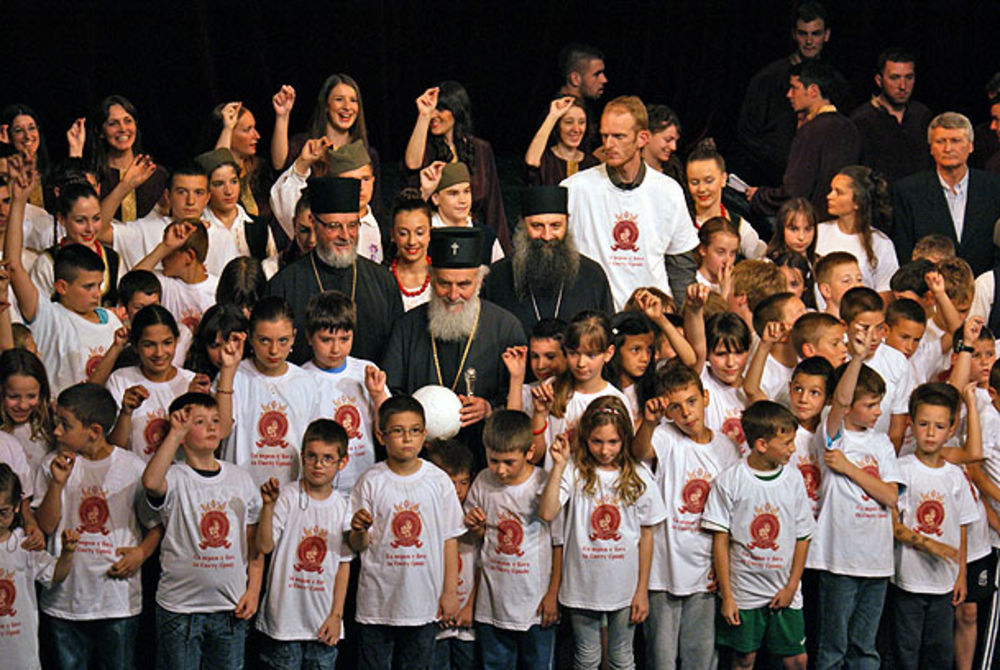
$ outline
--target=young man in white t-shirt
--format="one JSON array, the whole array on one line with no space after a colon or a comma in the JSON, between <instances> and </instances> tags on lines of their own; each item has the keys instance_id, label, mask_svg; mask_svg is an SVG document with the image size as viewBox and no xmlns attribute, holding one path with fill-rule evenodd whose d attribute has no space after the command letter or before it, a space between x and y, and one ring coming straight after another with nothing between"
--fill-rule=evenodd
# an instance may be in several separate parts
<instances>
[{"instance_id":1,"label":"young man in white t-shirt","mask_svg":"<svg viewBox=\"0 0 1000 670\"><path fill-rule=\"evenodd\" d=\"M142 603L141 565L154 553L163 531L150 514L140 521L137 503L141 504L143 461L131 452L116 448L106 440L117 415L117 406L109 391L95 384L78 384L63 391L57 400L55 436L60 450L47 456L36 474L35 489L46 493L37 499L37 522L50 537L50 552L60 554L62 530L70 529L80 533L72 568L66 580L41 591L40 605L50 633L49 641L60 667L85 667L91 663L106 667L132 667ZM143 538L143 525L148 529Z\"/></svg>"},{"instance_id":2,"label":"young man in white t-shirt","mask_svg":"<svg viewBox=\"0 0 1000 670\"><path fill-rule=\"evenodd\" d=\"M161 304L173 314L178 323L182 323L192 331L196 329L203 313L216 303L215 296L219 278L209 273L204 263L209 246L208 233L199 220L183 220L170 223L165 230L162 241L136 265L134 269L152 271L162 263L162 273L157 274L161 287Z\"/></svg>"},{"instance_id":3,"label":"young man in white t-shirt","mask_svg":"<svg viewBox=\"0 0 1000 670\"><path fill-rule=\"evenodd\" d=\"M711 398L703 388L699 375L678 360L672 360L656 372L655 396L646 403L641 424L632 443L632 453L638 460L655 463L656 482L667 508L668 515L661 532L655 532L650 582L650 614L646 624L647 658L657 668L675 667L679 659L681 667L714 667L717 661L715 647L716 600L710 575L712 567L712 538L701 529L701 517L714 477L739 460L739 449L729 437L705 426L705 410Z\"/></svg>"},{"instance_id":4,"label":"young man in white t-shirt","mask_svg":"<svg viewBox=\"0 0 1000 670\"><path fill-rule=\"evenodd\" d=\"M30 192L38 180L32 166L24 166L16 157L10 159L10 186L12 193L11 211L3 244L4 258L8 263L11 287L25 321L31 328L54 395L73 384L86 381L114 340L114 333L122 325L114 313L100 307L101 289L105 269L103 260L91 249L79 244L68 245L57 252L54 263L55 290L58 303L40 294L21 261L24 210Z\"/></svg>"},{"instance_id":5,"label":"young man in white t-shirt","mask_svg":"<svg viewBox=\"0 0 1000 670\"><path fill-rule=\"evenodd\" d=\"M503 670L514 667L541 669L549 667L555 638L555 624L559 616L557 601L562 567L562 515L549 525L538 516L539 499L547 480L546 471L531 464L532 440L530 418L522 412L514 410L496 410L487 421L483 435L488 468L477 476L465 504L465 524L482 542L479 552L480 577L475 609L476 628L485 670Z\"/></svg>"},{"instance_id":6,"label":"young man in white t-shirt","mask_svg":"<svg viewBox=\"0 0 1000 670\"><path fill-rule=\"evenodd\" d=\"M161 574L156 597L157 605L156 620L157 632L156 667L162 670L183 667L239 667L243 659L248 623L256 612L262 583L263 561L256 549L255 537L261 505L260 494L248 470L213 457L221 442L220 411L214 397L201 393L185 393L170 404L170 431L147 465L141 479L149 505L158 512L165 529L160 558ZM224 360L238 358L241 347L230 341L222 350ZM174 463L178 448L183 448L184 462Z\"/></svg>"},{"instance_id":7,"label":"young man in white t-shirt","mask_svg":"<svg viewBox=\"0 0 1000 670\"><path fill-rule=\"evenodd\" d=\"M702 527L714 533L713 559L721 600L720 613L724 623L717 631L719 644L734 650L733 668L753 668L758 648L765 644L771 654L782 657L784 667L805 669L806 665L805 632L800 583L811 536L815 529L810 503L801 477L787 466L795 450L795 437L798 426L794 414L773 401L761 400L744 410L741 421L750 451L746 459L732 466L717 477L710 492L702 518Z\"/></svg>"},{"instance_id":8,"label":"young man in white t-shirt","mask_svg":"<svg viewBox=\"0 0 1000 670\"><path fill-rule=\"evenodd\" d=\"M261 486L262 505L256 537L257 550L263 555L274 552L270 567L267 592L255 627L269 638L261 651L261 661L269 667L334 667L337 659L337 643L343 636L343 616L352 554L341 532L347 512L347 502L334 490L333 481L348 461L348 437L344 428L331 419L318 419L309 424L302 439L303 477L282 487L275 477Z\"/></svg>"},{"instance_id":9,"label":"young man in white t-shirt","mask_svg":"<svg viewBox=\"0 0 1000 670\"><path fill-rule=\"evenodd\" d=\"M916 452L898 460L905 486L893 516L895 539L895 573L892 579L893 639L894 650L902 668L932 665L952 667L954 653L955 607L964 602L967 590L966 569L968 527L979 519L979 512L969 483L960 467L948 461L962 458L962 448L943 448L959 415L959 394L953 387L940 383L928 383L918 387L912 395L910 405L916 444ZM971 418L977 412L974 400L968 404ZM969 425L978 429L978 416Z\"/></svg>"},{"instance_id":10,"label":"young man in white t-shirt","mask_svg":"<svg viewBox=\"0 0 1000 670\"><path fill-rule=\"evenodd\" d=\"M314 375L319 391L319 410L321 414L338 422L346 430L349 440L347 461L334 481L334 487L344 498L348 497L358 477L375 463L374 419L381 405L391 394L385 382L385 374L372 362L350 356L357 321L355 304L345 295L337 291L326 291L313 296L308 303L306 313L306 330L313 358L301 367Z\"/></svg>"},{"instance_id":11,"label":"young man in white t-shirt","mask_svg":"<svg viewBox=\"0 0 1000 670\"><path fill-rule=\"evenodd\" d=\"M843 664L877 668L879 661L875 640L889 578L893 574L891 510L896 506L898 485L902 482L893 445L885 434L873 429L882 412L881 405L887 386L878 373L863 363L880 336L878 327L854 325L849 331L849 362L838 369L832 406L824 410L813 446L822 463L822 490L817 525L806 566L819 571L819 599L820 611L817 667L839 667Z\"/></svg>"},{"instance_id":12,"label":"young man in white t-shirt","mask_svg":"<svg viewBox=\"0 0 1000 670\"><path fill-rule=\"evenodd\" d=\"M361 568L358 585L356 619L360 626L360 669L380 670L404 659L429 659L433 651L439 622L447 627L457 621L460 607L457 592L459 565L457 538L466 533L461 508L451 479L439 468L418 458L426 437L423 407L411 396L394 396L381 405L376 436L386 448L387 458L361 475L352 491L344 530L351 548L360 554Z\"/></svg>"}]
</instances>

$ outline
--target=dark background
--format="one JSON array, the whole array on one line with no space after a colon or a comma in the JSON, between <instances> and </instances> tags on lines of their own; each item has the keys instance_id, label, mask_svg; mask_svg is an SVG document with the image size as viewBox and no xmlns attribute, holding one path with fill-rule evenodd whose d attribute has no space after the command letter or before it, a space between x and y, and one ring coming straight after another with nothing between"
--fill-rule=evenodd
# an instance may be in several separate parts
<instances>
[{"instance_id":1,"label":"dark background","mask_svg":"<svg viewBox=\"0 0 1000 670\"><path fill-rule=\"evenodd\" d=\"M570 39L591 43L606 52L609 83L603 100L628 92L675 107L683 122L682 150L707 133L715 136L724 149L732 134L747 80L761 66L791 51L790 28L795 3L790 1L554 2L391 2L309 2L219 1L110 3L6 0L0 5L0 37L6 65L0 81L0 103L23 102L35 108L54 160L65 155L65 130L109 93L123 93L138 106L145 149L168 167L212 146L206 132L209 112L220 101L241 100L255 113L266 153L273 119L269 97L285 82L298 91L291 132L305 129L321 81L332 72L348 72L360 82L371 141L387 162L399 160L415 116L414 98L439 80L453 78L464 83L472 96L477 134L492 142L497 154L514 164L526 147L558 82L555 61L560 47ZM936 112L955 108L979 123L989 115L982 86L1000 66L996 37L1000 21L1000 2L829 1L831 39L824 54L851 82L856 103L871 95L875 56L890 43L911 48L919 57L916 96Z\"/></svg>"}]
</instances>

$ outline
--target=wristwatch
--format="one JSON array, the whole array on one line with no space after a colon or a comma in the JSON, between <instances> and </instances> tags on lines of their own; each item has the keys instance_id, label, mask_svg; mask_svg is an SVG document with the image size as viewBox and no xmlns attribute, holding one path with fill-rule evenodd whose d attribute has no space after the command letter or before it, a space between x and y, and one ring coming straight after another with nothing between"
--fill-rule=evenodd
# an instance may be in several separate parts
<instances>
[{"instance_id":1,"label":"wristwatch","mask_svg":"<svg viewBox=\"0 0 1000 670\"><path fill-rule=\"evenodd\" d=\"M974 348L965 344L963 339L959 338L954 340L953 347L953 353L958 354L965 352L972 353L974 352Z\"/></svg>"}]
</instances>

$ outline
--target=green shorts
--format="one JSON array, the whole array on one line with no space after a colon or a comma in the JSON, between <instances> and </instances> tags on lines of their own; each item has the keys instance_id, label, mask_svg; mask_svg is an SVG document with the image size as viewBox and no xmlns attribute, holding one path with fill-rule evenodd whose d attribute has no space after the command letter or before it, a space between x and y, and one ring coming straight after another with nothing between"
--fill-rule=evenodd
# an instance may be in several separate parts
<instances>
[{"instance_id":1,"label":"green shorts","mask_svg":"<svg viewBox=\"0 0 1000 670\"><path fill-rule=\"evenodd\" d=\"M783 657L794 656L805 653L805 629L802 609L785 608L780 610L771 610L767 605L759 608L747 610L740 609L739 614L741 625L735 627L731 626L720 616L716 627L717 641L719 645L728 647L741 654L746 654L757 651L763 646L772 654Z\"/></svg>"}]
</instances>

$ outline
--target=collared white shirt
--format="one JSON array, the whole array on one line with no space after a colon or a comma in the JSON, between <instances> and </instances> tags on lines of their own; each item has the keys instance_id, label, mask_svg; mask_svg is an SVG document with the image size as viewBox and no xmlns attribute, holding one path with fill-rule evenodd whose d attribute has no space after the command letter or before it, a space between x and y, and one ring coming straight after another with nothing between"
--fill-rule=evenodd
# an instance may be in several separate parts
<instances>
[{"instance_id":1,"label":"collared white shirt","mask_svg":"<svg viewBox=\"0 0 1000 670\"><path fill-rule=\"evenodd\" d=\"M495 239L491 251L491 262L495 262L504 258L504 253L501 245L498 239ZM448 227L450 224L445 223L438 212L434 212L431 220L432 228ZM474 227L474 223L472 217L467 215L466 220L465 227Z\"/></svg>"},{"instance_id":2,"label":"collared white shirt","mask_svg":"<svg viewBox=\"0 0 1000 670\"><path fill-rule=\"evenodd\" d=\"M220 226L228 231L236 244L238 255L243 256L251 256L244 225L253 221L241 204L236 204L237 214L231 227L227 227L209 206L205 208L203 216L212 226ZM266 258L262 259L262 265L265 275L270 279L278 270L278 254L272 231L268 228L268 236L266 248Z\"/></svg>"},{"instance_id":3,"label":"collared white shirt","mask_svg":"<svg viewBox=\"0 0 1000 670\"><path fill-rule=\"evenodd\" d=\"M939 172L937 173L951 216L955 228L957 240L961 241L964 224L964 217L968 195L969 171L967 168L965 174L961 180L955 185L954 189L945 181Z\"/></svg>"}]
</instances>

